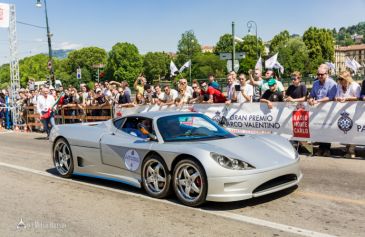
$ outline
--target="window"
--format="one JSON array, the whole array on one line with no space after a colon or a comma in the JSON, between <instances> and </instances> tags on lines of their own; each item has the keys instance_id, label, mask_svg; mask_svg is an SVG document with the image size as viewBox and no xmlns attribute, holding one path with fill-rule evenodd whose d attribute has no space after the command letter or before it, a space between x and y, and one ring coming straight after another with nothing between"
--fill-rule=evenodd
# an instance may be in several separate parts
<instances>
[{"instance_id":1,"label":"window","mask_svg":"<svg viewBox=\"0 0 365 237\"><path fill-rule=\"evenodd\" d=\"M130 135L145 139L148 138L148 135L143 134L140 129L141 125L150 133L153 134L155 134L153 130L153 125L152 120L148 118L138 117L128 117L122 126L121 130L124 132L129 134Z\"/></svg>"}]
</instances>

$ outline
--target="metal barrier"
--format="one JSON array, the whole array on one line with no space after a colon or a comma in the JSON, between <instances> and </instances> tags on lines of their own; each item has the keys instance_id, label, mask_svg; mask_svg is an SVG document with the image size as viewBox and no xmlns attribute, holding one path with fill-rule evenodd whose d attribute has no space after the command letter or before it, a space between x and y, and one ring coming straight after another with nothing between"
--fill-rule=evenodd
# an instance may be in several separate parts
<instances>
[{"instance_id":1,"label":"metal barrier","mask_svg":"<svg viewBox=\"0 0 365 237\"><path fill-rule=\"evenodd\" d=\"M56 124L77 123L99 121L104 121L112 118L113 112L113 106L109 105L105 105L101 107L99 106L92 106L70 105L66 105L65 107L59 108L55 111L55 118ZM38 129L44 128L40 120L40 114L38 114L34 106L27 106L24 108L25 116L25 121L27 129L30 131L34 130L34 128L40 128Z\"/></svg>"}]
</instances>

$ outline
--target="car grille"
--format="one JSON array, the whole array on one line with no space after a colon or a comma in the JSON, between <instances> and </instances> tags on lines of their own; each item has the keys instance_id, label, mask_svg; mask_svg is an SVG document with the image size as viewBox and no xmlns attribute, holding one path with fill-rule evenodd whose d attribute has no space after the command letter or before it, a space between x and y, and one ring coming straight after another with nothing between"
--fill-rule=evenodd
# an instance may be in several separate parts
<instances>
[{"instance_id":1,"label":"car grille","mask_svg":"<svg viewBox=\"0 0 365 237\"><path fill-rule=\"evenodd\" d=\"M268 181L262 184L256 188L253 192L253 194L269 189L283 184L292 182L293 181L297 180L297 176L294 174L289 174L287 175L281 176Z\"/></svg>"}]
</instances>

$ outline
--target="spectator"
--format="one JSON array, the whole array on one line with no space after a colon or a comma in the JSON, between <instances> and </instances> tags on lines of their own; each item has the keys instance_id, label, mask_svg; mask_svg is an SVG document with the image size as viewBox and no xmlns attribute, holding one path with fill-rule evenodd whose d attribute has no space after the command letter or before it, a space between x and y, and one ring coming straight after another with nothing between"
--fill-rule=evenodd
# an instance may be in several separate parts
<instances>
[{"instance_id":1,"label":"spectator","mask_svg":"<svg viewBox=\"0 0 365 237\"><path fill-rule=\"evenodd\" d=\"M239 84L238 80L237 79L237 75L235 71L230 71L230 73L229 73L232 77L233 84Z\"/></svg>"},{"instance_id":2,"label":"spectator","mask_svg":"<svg viewBox=\"0 0 365 237\"><path fill-rule=\"evenodd\" d=\"M143 105L145 104L145 100L142 94L138 92L137 92L134 103L136 105Z\"/></svg>"},{"instance_id":3,"label":"spectator","mask_svg":"<svg viewBox=\"0 0 365 237\"><path fill-rule=\"evenodd\" d=\"M0 128L5 127L4 121L5 117L5 112L6 108L5 110L6 105L5 100L5 95L2 90L1 92L0 90Z\"/></svg>"},{"instance_id":4,"label":"spectator","mask_svg":"<svg viewBox=\"0 0 365 237\"><path fill-rule=\"evenodd\" d=\"M249 70L250 84L252 85L253 89L253 94L252 101L255 102L259 102L261 97L260 85L262 84L262 74L261 70L255 68L254 75L252 75L252 70Z\"/></svg>"},{"instance_id":5,"label":"spectator","mask_svg":"<svg viewBox=\"0 0 365 237\"><path fill-rule=\"evenodd\" d=\"M162 92L161 87L159 84L156 84L154 88L155 88L155 92L153 98L153 102L154 104L158 104L159 105L164 99L164 92Z\"/></svg>"},{"instance_id":6,"label":"spectator","mask_svg":"<svg viewBox=\"0 0 365 237\"><path fill-rule=\"evenodd\" d=\"M175 89L171 89L169 85L165 85L164 88L164 97L161 104L164 105L171 105L175 103L175 99L178 97L178 93Z\"/></svg>"},{"instance_id":7,"label":"spectator","mask_svg":"<svg viewBox=\"0 0 365 237\"><path fill-rule=\"evenodd\" d=\"M54 114L53 110L54 110L53 106L55 105L55 101L54 97L49 95L49 89L47 88L43 88L42 93L38 100L37 106L37 110L38 112L41 116L41 123L42 121L44 131L46 131L47 135L47 139L49 138L50 132L53 126L55 126Z\"/></svg>"},{"instance_id":8,"label":"spectator","mask_svg":"<svg viewBox=\"0 0 365 237\"><path fill-rule=\"evenodd\" d=\"M265 91L260 100L260 102L266 103L267 104L269 109L272 109L273 107L272 101L273 102L283 102L283 94L278 89L277 81L276 80L272 78L267 83L269 87L269 89Z\"/></svg>"},{"instance_id":9,"label":"spectator","mask_svg":"<svg viewBox=\"0 0 365 237\"><path fill-rule=\"evenodd\" d=\"M227 93L226 102L224 103L229 104L237 101L235 90L235 85L236 85L233 80L233 76L231 73L227 75L227 84L226 89Z\"/></svg>"},{"instance_id":10,"label":"spectator","mask_svg":"<svg viewBox=\"0 0 365 237\"><path fill-rule=\"evenodd\" d=\"M269 88L268 82L271 78L272 79L276 80L277 87L278 91L283 93L284 92L284 88L281 82L277 80L275 78L275 74L273 70L274 69L267 69L264 80L257 81L251 80L252 85L254 86L258 86L261 94L261 97L265 91L266 92Z\"/></svg>"},{"instance_id":11,"label":"spectator","mask_svg":"<svg viewBox=\"0 0 365 237\"><path fill-rule=\"evenodd\" d=\"M335 100L340 102L353 101L357 101L360 96L360 91L361 89L359 84L353 81L350 72L346 71L342 71L339 76L338 79L339 83L337 87L337 91L336 95ZM355 158L355 145L351 144L347 144L346 147L346 158Z\"/></svg>"},{"instance_id":12,"label":"spectator","mask_svg":"<svg viewBox=\"0 0 365 237\"><path fill-rule=\"evenodd\" d=\"M286 94L285 101L292 102L302 102L306 101L307 91L307 89L305 85L303 84L301 84L301 73L297 71L296 71L291 74L291 76L292 84L289 86L286 92Z\"/></svg>"},{"instance_id":13,"label":"spectator","mask_svg":"<svg viewBox=\"0 0 365 237\"><path fill-rule=\"evenodd\" d=\"M184 78L183 78L179 80L179 84L178 88L180 91L180 89L184 91L184 93L186 93L191 97L192 97L193 91L192 87L190 86L188 86L187 80Z\"/></svg>"},{"instance_id":14,"label":"spectator","mask_svg":"<svg viewBox=\"0 0 365 237\"><path fill-rule=\"evenodd\" d=\"M208 86L208 85L204 80L201 84L201 96L205 97L208 99L201 102L206 103L225 103L226 99L226 98L223 94L223 93L218 90L217 90L212 87Z\"/></svg>"},{"instance_id":15,"label":"spectator","mask_svg":"<svg viewBox=\"0 0 365 237\"><path fill-rule=\"evenodd\" d=\"M118 101L119 107L132 107L135 105L132 102L129 94L125 93L124 89L121 86L119 89L119 97Z\"/></svg>"},{"instance_id":16,"label":"spectator","mask_svg":"<svg viewBox=\"0 0 365 237\"><path fill-rule=\"evenodd\" d=\"M361 91L360 96L360 100L361 100L365 101L365 78L362 82Z\"/></svg>"},{"instance_id":17,"label":"spectator","mask_svg":"<svg viewBox=\"0 0 365 237\"><path fill-rule=\"evenodd\" d=\"M179 91L177 99L179 99L179 103L178 101L177 105L181 105L189 103L190 99L192 98L192 94L188 93L186 89L182 88L180 88Z\"/></svg>"},{"instance_id":18,"label":"spectator","mask_svg":"<svg viewBox=\"0 0 365 237\"><path fill-rule=\"evenodd\" d=\"M142 76L140 76L135 80L134 84L134 88L136 91L136 93L139 93L143 95L144 93L144 87L146 84L146 78Z\"/></svg>"},{"instance_id":19,"label":"spectator","mask_svg":"<svg viewBox=\"0 0 365 237\"><path fill-rule=\"evenodd\" d=\"M342 71L339 76L338 79L339 82L337 86L337 90L336 94L335 101L343 102L350 101L355 101L359 99L360 97L361 88L359 84L352 79L350 72L346 71Z\"/></svg>"},{"instance_id":20,"label":"spectator","mask_svg":"<svg viewBox=\"0 0 365 237\"><path fill-rule=\"evenodd\" d=\"M192 99L188 102L191 103L200 103L202 102L201 91L200 87L199 87L198 83L193 83L192 86L194 92L193 93Z\"/></svg>"},{"instance_id":21,"label":"spectator","mask_svg":"<svg viewBox=\"0 0 365 237\"><path fill-rule=\"evenodd\" d=\"M214 88L215 89L220 90L220 86L217 81L216 81L214 76L213 74L209 74L208 77L208 82L209 80L208 86L210 86Z\"/></svg>"},{"instance_id":22,"label":"spectator","mask_svg":"<svg viewBox=\"0 0 365 237\"><path fill-rule=\"evenodd\" d=\"M145 103L148 104L153 104L154 101L153 100L154 91L152 89L151 85L147 84L144 87L144 94L143 92Z\"/></svg>"},{"instance_id":23,"label":"spectator","mask_svg":"<svg viewBox=\"0 0 365 237\"><path fill-rule=\"evenodd\" d=\"M253 86L247 83L245 75L241 73L239 76L240 85L237 85L235 86L237 90L236 89L237 96L236 94L237 102L239 103L243 103L247 102L251 103L252 102L253 92Z\"/></svg>"},{"instance_id":24,"label":"spectator","mask_svg":"<svg viewBox=\"0 0 365 237\"><path fill-rule=\"evenodd\" d=\"M314 81L311 92L310 93L308 101L309 105L316 105L316 104L330 101L334 99L336 95L337 91L337 85L335 81L330 77L328 75L328 66L325 64L321 64L317 70L317 74L318 80ZM329 143L319 143L319 148L317 152L315 154L316 156L320 156L322 155L327 157L332 155L331 154L330 150L331 144Z\"/></svg>"}]
</instances>

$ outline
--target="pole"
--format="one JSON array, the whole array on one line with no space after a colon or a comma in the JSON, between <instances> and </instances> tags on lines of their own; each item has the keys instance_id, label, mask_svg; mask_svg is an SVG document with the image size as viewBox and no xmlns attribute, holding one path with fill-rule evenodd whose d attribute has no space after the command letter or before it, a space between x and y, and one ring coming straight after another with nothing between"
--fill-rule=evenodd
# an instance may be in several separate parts
<instances>
[{"instance_id":1,"label":"pole","mask_svg":"<svg viewBox=\"0 0 365 237\"><path fill-rule=\"evenodd\" d=\"M232 55L232 71L234 71L235 53L235 31L234 26L235 28L235 24L236 23L232 22L232 42L233 46Z\"/></svg>"},{"instance_id":2,"label":"pole","mask_svg":"<svg viewBox=\"0 0 365 237\"><path fill-rule=\"evenodd\" d=\"M191 86L191 72L192 62L190 58L189 74L189 82Z\"/></svg>"},{"instance_id":3,"label":"pole","mask_svg":"<svg viewBox=\"0 0 365 237\"><path fill-rule=\"evenodd\" d=\"M54 70L52 58L53 57L52 53L51 36L51 35L48 22L47 5L46 0L44 0L45 8L46 25L47 33L48 43L49 59L50 63L51 61L50 75L49 84L52 85L54 80Z\"/></svg>"}]
</instances>

